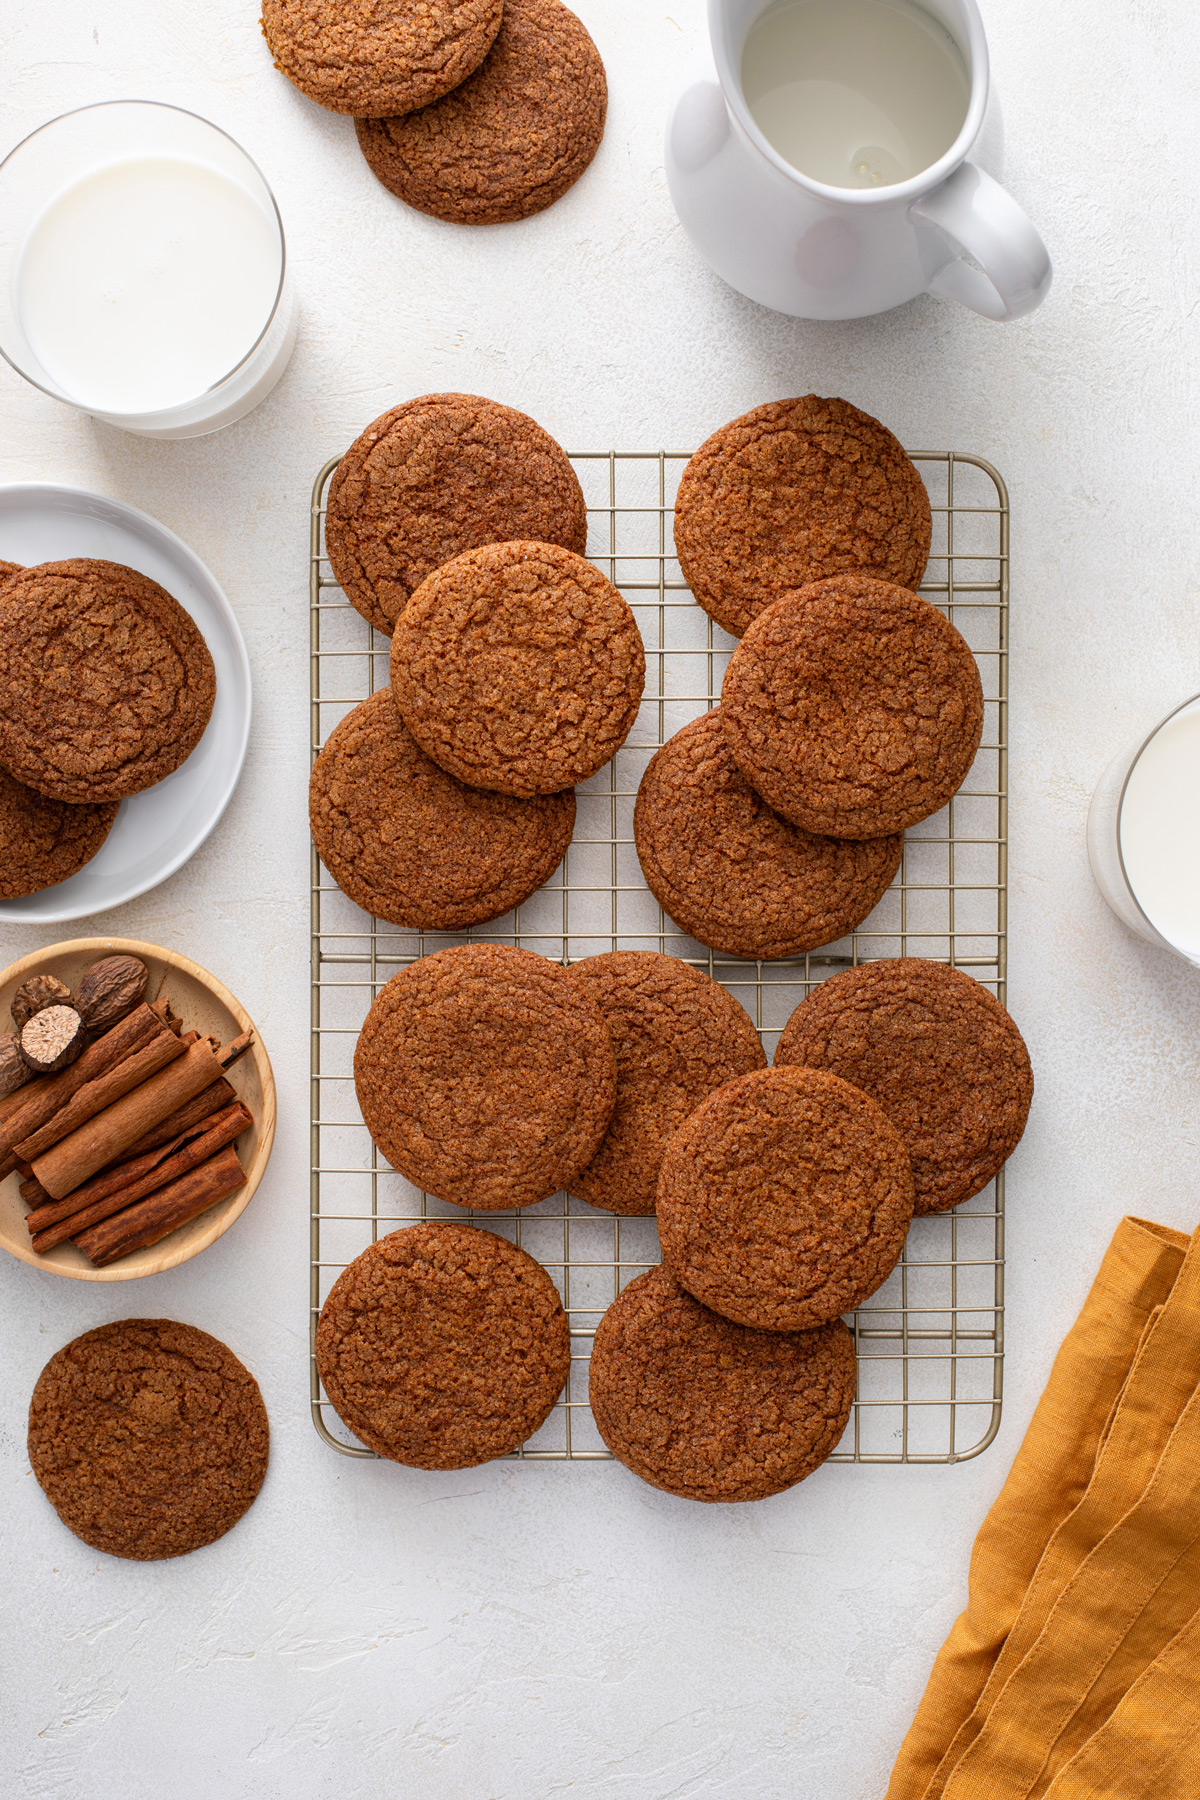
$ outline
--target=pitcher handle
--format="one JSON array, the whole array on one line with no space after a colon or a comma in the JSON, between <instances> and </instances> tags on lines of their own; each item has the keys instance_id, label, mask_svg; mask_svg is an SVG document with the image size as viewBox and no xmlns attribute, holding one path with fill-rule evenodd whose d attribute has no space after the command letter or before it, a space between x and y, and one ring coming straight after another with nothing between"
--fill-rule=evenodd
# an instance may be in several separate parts
<instances>
[{"instance_id":1,"label":"pitcher handle","mask_svg":"<svg viewBox=\"0 0 1200 1800\"><path fill-rule=\"evenodd\" d=\"M1052 266L1046 247L1027 215L1003 187L984 171L967 161L929 194L911 204L910 218L933 226L949 239L956 252L964 250L979 267L962 260L958 253L929 281L928 291L956 300L991 320L1008 321L1033 311L1044 300L1052 281Z\"/></svg>"}]
</instances>

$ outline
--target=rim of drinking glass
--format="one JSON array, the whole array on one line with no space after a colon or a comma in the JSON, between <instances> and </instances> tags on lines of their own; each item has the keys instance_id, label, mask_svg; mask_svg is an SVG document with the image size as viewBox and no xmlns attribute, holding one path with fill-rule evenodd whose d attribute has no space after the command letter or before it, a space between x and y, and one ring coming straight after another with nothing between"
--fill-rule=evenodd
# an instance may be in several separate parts
<instances>
[{"instance_id":1,"label":"rim of drinking glass","mask_svg":"<svg viewBox=\"0 0 1200 1800\"><path fill-rule=\"evenodd\" d=\"M1123 781L1117 803L1115 835L1119 866L1126 888L1138 911L1160 941L1178 954L1187 955L1164 934L1142 905L1125 864L1121 834L1121 821L1127 788L1142 756L1149 745L1173 718L1200 700L1200 692L1185 699L1160 719L1151 729L1138 747Z\"/></svg>"},{"instance_id":2,"label":"rim of drinking glass","mask_svg":"<svg viewBox=\"0 0 1200 1800\"><path fill-rule=\"evenodd\" d=\"M120 413L93 409L45 386L17 365L0 344L0 357L23 379L50 397L106 420L129 419L162 419L216 392L250 360L263 342L275 321L282 300L287 269L286 237L281 213L271 185L257 162L237 139L205 116L167 102L127 97L92 103L69 109L38 126L15 144L0 161L0 178L11 159L35 138L72 117L114 106L140 107L172 112L194 119L225 138L245 159L261 181L271 204L278 230L281 256L279 279L275 297L263 328L253 343L240 359L192 400L151 411Z\"/></svg>"},{"instance_id":3,"label":"rim of drinking glass","mask_svg":"<svg viewBox=\"0 0 1200 1800\"><path fill-rule=\"evenodd\" d=\"M968 72L970 92L964 123L951 146L934 163L903 182L862 189L837 187L808 176L786 160L771 144L753 118L742 91L740 71L731 69L723 31L714 30L722 0L708 0L710 46L726 102L754 146L783 174L824 199L851 206L905 204L924 195L943 181L965 160L982 128L990 87L990 62L986 34L976 0L959 0L967 19L967 50L972 64ZM944 20L935 19L955 42L961 53L963 46ZM757 17L767 10L772 0L764 0ZM917 1L917 10L928 12Z\"/></svg>"}]
</instances>

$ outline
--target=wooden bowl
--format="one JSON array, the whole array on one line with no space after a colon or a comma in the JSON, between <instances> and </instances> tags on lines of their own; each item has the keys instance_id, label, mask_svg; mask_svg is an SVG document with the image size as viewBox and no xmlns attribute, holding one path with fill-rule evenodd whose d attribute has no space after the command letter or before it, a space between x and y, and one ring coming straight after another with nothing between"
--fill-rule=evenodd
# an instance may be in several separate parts
<instances>
[{"instance_id":1,"label":"wooden bowl","mask_svg":"<svg viewBox=\"0 0 1200 1800\"><path fill-rule=\"evenodd\" d=\"M265 1171L274 1138L276 1103L274 1080L268 1056L256 1032L251 1048L225 1074L254 1117L254 1123L237 1141L237 1151L247 1175L246 1183L225 1200L151 1245L137 1250L108 1267L94 1268L73 1244L65 1242L44 1255L32 1251L17 1174L0 1183L0 1245L22 1261L59 1276L92 1281L128 1280L167 1270L194 1257L227 1231L248 1205ZM149 968L148 1000L167 995L185 1027L227 1042L252 1026L252 1021L235 997L209 971L173 951L136 940L98 937L69 940L28 955L0 973L0 1029L12 1029L8 1010L17 987L34 974L54 974L73 989L87 967L109 954L126 953L139 957Z\"/></svg>"}]
</instances>

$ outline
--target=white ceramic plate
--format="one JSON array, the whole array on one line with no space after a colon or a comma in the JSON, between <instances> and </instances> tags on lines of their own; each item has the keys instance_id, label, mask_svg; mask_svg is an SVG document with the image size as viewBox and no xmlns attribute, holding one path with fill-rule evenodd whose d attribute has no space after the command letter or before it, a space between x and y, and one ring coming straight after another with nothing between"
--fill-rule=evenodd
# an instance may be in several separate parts
<instances>
[{"instance_id":1,"label":"white ceramic plate","mask_svg":"<svg viewBox=\"0 0 1200 1800\"><path fill-rule=\"evenodd\" d=\"M190 858L216 826L236 786L246 754L251 713L251 679L244 641L228 600L210 572L175 534L139 510L86 489L41 482L0 485L0 559L27 565L76 557L107 559L135 568L158 582L185 608L203 634L216 667L217 689L213 713L202 740L184 764L161 783L123 802L111 832L96 857L68 880L16 901L0 901L0 921L51 923L76 919L115 907L156 886Z\"/></svg>"}]
</instances>

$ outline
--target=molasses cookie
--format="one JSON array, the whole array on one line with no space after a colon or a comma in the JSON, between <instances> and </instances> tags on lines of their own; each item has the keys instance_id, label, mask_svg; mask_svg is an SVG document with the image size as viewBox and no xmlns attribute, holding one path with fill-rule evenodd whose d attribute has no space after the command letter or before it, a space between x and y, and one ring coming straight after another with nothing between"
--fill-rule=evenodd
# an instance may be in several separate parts
<instances>
[{"instance_id":1,"label":"molasses cookie","mask_svg":"<svg viewBox=\"0 0 1200 1800\"><path fill-rule=\"evenodd\" d=\"M185 610L158 584L138 571L107 561L80 558L32 567L0 584L0 763L19 781L54 799L74 804L109 803L151 787L181 765L200 741L212 711L216 688L215 668L203 637Z\"/></svg>"},{"instance_id":2,"label":"molasses cookie","mask_svg":"<svg viewBox=\"0 0 1200 1800\"><path fill-rule=\"evenodd\" d=\"M596 1334L590 1367L590 1402L599 1432L613 1455L646 1482L678 1497L708 1502L752 1501L779 1493L810 1475L835 1449L849 1417L856 1389L856 1360L852 1335L839 1319L805 1333L747 1329L716 1314L689 1295L664 1268L654 1269L632 1281L605 1313Z\"/></svg>"},{"instance_id":3,"label":"molasses cookie","mask_svg":"<svg viewBox=\"0 0 1200 1800\"><path fill-rule=\"evenodd\" d=\"M619 1214L652 1214L665 1143L703 1097L732 1078L766 1066L758 1033L743 1008L718 982L674 957L652 952L619 952L595 956L570 966L570 977L583 985L601 1009L612 1037L617 1063L616 1104L609 1129L595 1157L570 1185L573 1193L594 1205Z\"/></svg>"},{"instance_id":4,"label":"molasses cookie","mask_svg":"<svg viewBox=\"0 0 1200 1800\"><path fill-rule=\"evenodd\" d=\"M611 1119L616 1097L616 1063L610 1034L595 1000L561 966L529 952L498 945L465 945L422 958L393 977L375 999L359 1037L354 1066L357 1094L367 1128L389 1162L416 1185L446 1201L483 1211L530 1205L569 1185L595 1154Z\"/></svg>"},{"instance_id":5,"label":"molasses cookie","mask_svg":"<svg viewBox=\"0 0 1200 1800\"><path fill-rule=\"evenodd\" d=\"M425 107L455 88L479 66L496 38L504 0L400 0L263 0L261 24L276 66L305 96L333 112L375 118Z\"/></svg>"},{"instance_id":6,"label":"molasses cookie","mask_svg":"<svg viewBox=\"0 0 1200 1800\"><path fill-rule=\"evenodd\" d=\"M131 1560L153 1560L186 1554L223 1536L251 1506L262 1485L268 1462L268 1420L257 1382L226 1346L200 1329L168 1320L132 1319L101 1326L68 1343L45 1366L33 1392L29 1415L29 1456L35 1475L65 1525L91 1548Z\"/></svg>"},{"instance_id":7,"label":"molasses cookie","mask_svg":"<svg viewBox=\"0 0 1200 1800\"><path fill-rule=\"evenodd\" d=\"M356 121L359 142L370 169L385 187L415 209L456 224L493 224L523 219L551 205L579 179L599 149L606 116L607 88L602 60L583 24L558 0L506 0L498 37L481 66L442 100L399 118L366 118Z\"/></svg>"},{"instance_id":8,"label":"molasses cookie","mask_svg":"<svg viewBox=\"0 0 1200 1800\"><path fill-rule=\"evenodd\" d=\"M322 1309L316 1336L316 1363L328 1397L344 1423L377 1454L414 1468L445 1470L468 1468L512 1452L544 1423L566 1381L571 1360L568 1323L552 1280L529 1254L485 1230L429 1220L386 1236L363 1253L340 1275Z\"/></svg>"},{"instance_id":9,"label":"molasses cookie","mask_svg":"<svg viewBox=\"0 0 1200 1800\"><path fill-rule=\"evenodd\" d=\"M823 981L792 1015L776 1049L775 1067L800 1065L828 1071L871 1095L902 1137L912 1161L918 1215L944 1211L982 1190L1016 1148L1024 1130L1033 1095L1033 1076L1027 1048L1012 1017L987 989L967 974L921 958L875 961Z\"/></svg>"},{"instance_id":10,"label":"molasses cookie","mask_svg":"<svg viewBox=\"0 0 1200 1800\"><path fill-rule=\"evenodd\" d=\"M573 791L520 799L468 787L438 767L417 747L399 716L389 687L359 705L337 726L317 758L310 780L310 822L315 845L327 869L350 899L375 916L410 930L458 931L495 918L518 906L546 881L563 858L572 835L576 811Z\"/></svg>"},{"instance_id":11,"label":"molasses cookie","mask_svg":"<svg viewBox=\"0 0 1200 1800\"><path fill-rule=\"evenodd\" d=\"M97 805L67 804L53 800L16 781L0 768L0 899L12 899L28 895L68 879L95 856L108 836L119 809L119 802Z\"/></svg>"},{"instance_id":12,"label":"molasses cookie","mask_svg":"<svg viewBox=\"0 0 1200 1800\"><path fill-rule=\"evenodd\" d=\"M866 572L904 587L916 588L924 573L931 543L931 511L926 490L916 469L890 430L845 401L810 396L763 405L716 431L694 455L684 471L676 498L674 536L681 568L698 602L728 632L739 636L764 608L790 590L842 572Z\"/></svg>"},{"instance_id":13,"label":"molasses cookie","mask_svg":"<svg viewBox=\"0 0 1200 1800\"><path fill-rule=\"evenodd\" d=\"M722 721L731 754L752 786L779 812L808 831L862 840L897 833L940 810L962 786L981 740L984 710L979 670L963 637L938 609L916 594L868 576L848 575L817 582L774 603L754 621L729 661L722 687Z\"/></svg>"},{"instance_id":14,"label":"molasses cookie","mask_svg":"<svg viewBox=\"0 0 1200 1800\"><path fill-rule=\"evenodd\" d=\"M659 1183L656 1213L665 1264L695 1298L738 1324L776 1331L807 1331L853 1309L880 1287L901 1255L913 1211L914 1181L904 1143L875 1101L838 1077L808 1069L788 1068L745 1075L704 1100L668 1143Z\"/></svg>"},{"instance_id":15,"label":"molasses cookie","mask_svg":"<svg viewBox=\"0 0 1200 1800\"><path fill-rule=\"evenodd\" d=\"M722 727L720 708L715 708L674 735L653 757L641 781L634 813L634 839L641 866L651 892L683 932L724 955L760 959L793 956L835 941L861 924L888 888L899 866L903 842L899 834L859 842L814 835L787 821L755 792L732 759Z\"/></svg>"},{"instance_id":16,"label":"molasses cookie","mask_svg":"<svg viewBox=\"0 0 1200 1800\"><path fill-rule=\"evenodd\" d=\"M530 417L511 408L471 395L433 394L394 407L372 423L342 457L331 480L325 524L325 546L337 580L352 603L374 627L389 636L412 593L432 571L469 548L519 539L549 542L582 555L587 546L586 502L566 452Z\"/></svg>"},{"instance_id":17,"label":"molasses cookie","mask_svg":"<svg viewBox=\"0 0 1200 1800\"><path fill-rule=\"evenodd\" d=\"M392 641L391 680L399 711L416 742L441 767L470 785L518 796L553 793L583 782L611 760L634 725L645 679L645 653L633 614L615 587L581 556L545 543L511 542L468 551L428 576L399 620Z\"/></svg>"}]
</instances>

